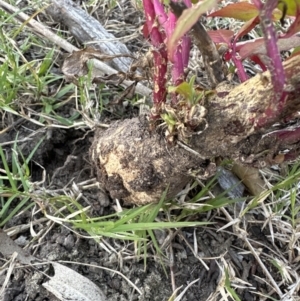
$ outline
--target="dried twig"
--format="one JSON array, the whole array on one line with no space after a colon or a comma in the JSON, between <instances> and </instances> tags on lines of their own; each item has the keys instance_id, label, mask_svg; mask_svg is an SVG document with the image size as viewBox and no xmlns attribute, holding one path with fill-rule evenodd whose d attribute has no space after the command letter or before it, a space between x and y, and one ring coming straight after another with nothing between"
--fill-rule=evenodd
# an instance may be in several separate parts
<instances>
[{"instance_id":1,"label":"dried twig","mask_svg":"<svg viewBox=\"0 0 300 301\"><path fill-rule=\"evenodd\" d=\"M21 23L25 23L33 32L49 40L65 50L70 53L74 51L78 51L79 49L63 39L58 36L42 24L33 19L26 14L22 12L17 8L9 4L2 0L0 0L0 7L10 14L14 14L17 21ZM110 75L119 72L114 69L106 64L98 60L93 60L95 69L95 72L99 71L99 75L103 75L106 74ZM136 92L144 96L149 96L152 92L152 90L139 83L138 83L136 87ZM120 85L127 87L134 83L131 81L126 80Z\"/></svg>"},{"instance_id":2,"label":"dried twig","mask_svg":"<svg viewBox=\"0 0 300 301\"><path fill-rule=\"evenodd\" d=\"M73 2L69 0L51 0L51 5L47 7L46 12L49 15L56 21L62 23L67 26L70 33L79 41L83 44L89 43L94 49L98 50L108 55L116 55L121 54L125 56L133 55L123 43L116 40L115 36L107 32L105 28L101 25L99 21L92 17ZM119 71L127 72L133 61L130 57L120 57L112 59L109 65ZM91 45L90 42L94 42Z\"/></svg>"}]
</instances>

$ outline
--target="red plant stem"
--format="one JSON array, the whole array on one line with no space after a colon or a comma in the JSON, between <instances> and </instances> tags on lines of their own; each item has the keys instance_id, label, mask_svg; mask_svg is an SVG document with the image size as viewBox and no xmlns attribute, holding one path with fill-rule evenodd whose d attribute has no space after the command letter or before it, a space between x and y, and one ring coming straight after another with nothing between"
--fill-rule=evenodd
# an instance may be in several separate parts
<instances>
[{"instance_id":1,"label":"red plant stem","mask_svg":"<svg viewBox=\"0 0 300 301\"><path fill-rule=\"evenodd\" d=\"M160 25L164 28L167 38L168 39L169 39L174 31L176 23L176 19L175 15L171 12L168 13L168 15L165 13L164 8L160 1L158 0L153 0L156 16L157 14ZM171 72L172 76L173 85L175 85L175 86L179 84L183 81L184 74L184 70L182 56L182 47L183 46L179 45L178 46L174 53L173 58L170 59L173 63Z\"/></svg>"},{"instance_id":2,"label":"red plant stem","mask_svg":"<svg viewBox=\"0 0 300 301\"><path fill-rule=\"evenodd\" d=\"M237 58L237 50L236 52L237 41L239 37L239 35L236 35L232 43L231 44L231 58L233 62L237 69L237 74L241 82L244 82L249 79L247 75L244 67L241 60Z\"/></svg>"},{"instance_id":3,"label":"red plant stem","mask_svg":"<svg viewBox=\"0 0 300 301\"><path fill-rule=\"evenodd\" d=\"M263 72L267 71L267 69L263 62L261 60L259 56L255 55L254 55L250 57L251 60L260 66Z\"/></svg>"},{"instance_id":4,"label":"red plant stem","mask_svg":"<svg viewBox=\"0 0 300 301\"><path fill-rule=\"evenodd\" d=\"M243 65L241 60L239 59L234 55L232 56L232 60L237 69L237 73L239 78L241 82L244 82L248 80L248 77L246 73Z\"/></svg>"},{"instance_id":5,"label":"red plant stem","mask_svg":"<svg viewBox=\"0 0 300 301\"><path fill-rule=\"evenodd\" d=\"M159 110L160 104L166 101L167 89L166 91L167 75L167 62L168 62L166 46L165 41L165 33L159 30L159 23L157 22L157 18L154 5L151 0L143 0L143 4L145 13L146 21L151 43L154 48L153 50L154 64L153 85L154 83L153 92L153 102L158 112Z\"/></svg>"},{"instance_id":6,"label":"red plant stem","mask_svg":"<svg viewBox=\"0 0 300 301\"><path fill-rule=\"evenodd\" d=\"M170 59L173 63L171 72L173 85L178 86L184 79L184 68L187 67L188 63L190 47L190 38L186 36L182 38L182 42L178 46L174 53L173 57ZM176 24L177 19L175 15L170 11L167 15L162 4L159 0L153 0L155 12L160 24L164 29L166 33L168 39L170 38L174 31ZM187 2L187 6L191 6L190 0L184 0Z\"/></svg>"},{"instance_id":7,"label":"red plant stem","mask_svg":"<svg viewBox=\"0 0 300 301\"><path fill-rule=\"evenodd\" d=\"M181 42L176 52L179 52L181 56L182 66L183 67L179 66L178 67L181 71L182 72L177 71L177 73L181 73L180 77L184 77L184 69L188 66L190 50L191 46L191 38L186 35L181 39ZM169 37L170 37L174 30L176 24L177 18L172 12L169 12L169 18L170 22L169 25L171 30L170 31ZM191 1L189 0L185 0L183 1L187 7L191 7ZM173 59L174 64L174 68L176 68L176 60L178 57L175 52L175 55Z\"/></svg>"},{"instance_id":8,"label":"red plant stem","mask_svg":"<svg viewBox=\"0 0 300 301\"><path fill-rule=\"evenodd\" d=\"M231 54L231 58L233 62L237 69L237 73L239 78L241 82L246 82L244 81L248 80L248 77L245 70L241 60L237 58L236 49L236 39L235 39L232 44L231 49L232 47Z\"/></svg>"},{"instance_id":9,"label":"red plant stem","mask_svg":"<svg viewBox=\"0 0 300 301\"><path fill-rule=\"evenodd\" d=\"M279 50L277 44L277 34L273 25L272 20L272 11L276 8L278 4L278 0L266 0L266 2L260 11L260 22L265 41L267 53L269 60L267 64L271 74L271 78L273 86L275 93L273 109L276 105L280 111L283 108L286 97L285 93L283 93L285 80L285 75L281 59Z\"/></svg>"},{"instance_id":10,"label":"red plant stem","mask_svg":"<svg viewBox=\"0 0 300 301\"><path fill-rule=\"evenodd\" d=\"M187 35L182 38L182 44L181 42L182 48L182 53L183 67L186 68L187 68L189 60L190 51L191 47L191 38ZM183 0L187 7L192 7L191 0Z\"/></svg>"},{"instance_id":11,"label":"red plant stem","mask_svg":"<svg viewBox=\"0 0 300 301\"><path fill-rule=\"evenodd\" d=\"M268 135L268 136L272 136L274 137L274 141L280 141L281 144L291 145L295 145L296 148L284 154L284 161L288 161L297 159L299 157L300 151L299 140L300 142L300 126L297 127L293 129L284 129L273 132ZM298 142L298 146L297 148L297 144Z\"/></svg>"},{"instance_id":12,"label":"red plant stem","mask_svg":"<svg viewBox=\"0 0 300 301\"><path fill-rule=\"evenodd\" d=\"M256 126L259 128L265 126L268 121L275 120L279 118L282 114L285 108L285 105L290 95L289 95L288 91L284 91L284 88L286 77L282 63L279 50L277 44L277 34L273 25L272 20L272 14L273 10L277 7L278 0L267 0L260 11L260 22L266 45L267 55L269 59L266 63L271 75L271 81L273 89L273 98L269 103L263 114L257 119Z\"/></svg>"},{"instance_id":13,"label":"red plant stem","mask_svg":"<svg viewBox=\"0 0 300 301\"><path fill-rule=\"evenodd\" d=\"M160 26L164 28L167 35L168 35L166 28L168 21L168 17L166 12L165 11L164 7L160 1L161 0L153 0L154 10L157 18L159 22Z\"/></svg>"},{"instance_id":14,"label":"red plant stem","mask_svg":"<svg viewBox=\"0 0 300 301\"><path fill-rule=\"evenodd\" d=\"M172 83L175 86L177 86L184 81L184 70L182 52L182 45L178 44L175 51L174 52L173 56L168 58L172 63L171 69ZM168 16L169 16L167 28L167 35L169 39L174 31L174 30L176 23L177 20L175 15L171 12L169 12ZM176 93L172 93L171 96L171 100L173 104L176 104L178 101Z\"/></svg>"},{"instance_id":15,"label":"red plant stem","mask_svg":"<svg viewBox=\"0 0 300 301\"><path fill-rule=\"evenodd\" d=\"M164 7L160 1L161 0L153 0L154 9L160 26L164 31L166 35L166 40L170 37L174 30L176 22L176 19L172 18L172 14L170 13L167 15L165 11ZM179 52L178 48L177 48L174 54L174 59L176 60L176 64L172 65L171 70L173 85L177 85L181 83L182 82L183 74L183 67L181 67L182 63L182 58ZM172 103L177 103L177 98L176 94L172 94ZM165 39L165 44L166 46L167 42ZM182 73L181 71L182 68Z\"/></svg>"},{"instance_id":16,"label":"red plant stem","mask_svg":"<svg viewBox=\"0 0 300 301\"><path fill-rule=\"evenodd\" d=\"M172 58L170 59L173 63L171 69L172 81L173 85L177 86L183 81L185 77L184 68L186 68L188 64L190 47L191 42L188 36L183 37L181 43L177 47ZM158 0L153 0L154 10L160 25L164 30L166 34L166 38L169 39L173 33L175 28L177 19L175 15L170 11L167 16L163 4ZM185 0L188 6L191 6L190 0ZM176 102L176 97L174 94L173 101Z\"/></svg>"},{"instance_id":17,"label":"red plant stem","mask_svg":"<svg viewBox=\"0 0 300 301\"><path fill-rule=\"evenodd\" d=\"M188 67L189 58L191 46L191 38L187 36L186 36L182 38L182 44L181 42L182 48L182 53L183 67L186 68Z\"/></svg>"},{"instance_id":18,"label":"red plant stem","mask_svg":"<svg viewBox=\"0 0 300 301\"><path fill-rule=\"evenodd\" d=\"M291 130L287 129L280 130L275 132L273 135L276 136L278 140L282 141L283 143L292 144L296 143L300 141L300 127L296 128Z\"/></svg>"},{"instance_id":19,"label":"red plant stem","mask_svg":"<svg viewBox=\"0 0 300 301\"><path fill-rule=\"evenodd\" d=\"M178 85L183 82L184 78L184 70L182 52L182 44L180 43L177 47L171 60L173 63L172 69L171 71L172 75L172 79L173 85L177 86ZM168 37L170 37L174 30L176 23L176 16L171 12L169 12L169 16L168 33L169 33Z\"/></svg>"}]
</instances>

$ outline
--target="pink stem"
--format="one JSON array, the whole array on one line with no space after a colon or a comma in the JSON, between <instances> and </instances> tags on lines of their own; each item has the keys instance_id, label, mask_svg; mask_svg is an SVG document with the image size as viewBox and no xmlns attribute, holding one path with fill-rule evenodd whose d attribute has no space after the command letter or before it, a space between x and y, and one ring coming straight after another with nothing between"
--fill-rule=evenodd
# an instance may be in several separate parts
<instances>
[{"instance_id":1,"label":"pink stem","mask_svg":"<svg viewBox=\"0 0 300 301\"><path fill-rule=\"evenodd\" d=\"M161 27L163 27L165 30L166 32L166 26L168 21L168 17L166 11L165 13L164 7L160 1L161 0L153 0L154 10L157 18Z\"/></svg>"},{"instance_id":2,"label":"pink stem","mask_svg":"<svg viewBox=\"0 0 300 301\"><path fill-rule=\"evenodd\" d=\"M241 60L237 58L235 54L233 54L231 59L232 59L233 62L237 69L237 73L239 78L241 82L244 82L248 80L248 77L246 73L243 65Z\"/></svg>"},{"instance_id":3,"label":"pink stem","mask_svg":"<svg viewBox=\"0 0 300 301\"><path fill-rule=\"evenodd\" d=\"M178 45L171 60L173 62L172 71L171 69L173 85L177 86L178 85L184 80L184 69L182 53L182 44L178 44ZM167 33L169 38L174 31L176 23L177 18L176 17L172 12L169 12L169 18L168 29Z\"/></svg>"},{"instance_id":4,"label":"pink stem","mask_svg":"<svg viewBox=\"0 0 300 301\"><path fill-rule=\"evenodd\" d=\"M277 44L277 34L273 24L272 17L272 11L276 8L278 4L278 0L266 0L260 12L260 22L265 41L267 53L269 60L267 64L269 70L271 74L271 81L272 79L273 88L276 93L273 106L276 105L280 111L283 108L286 97L283 94L285 79L285 75L280 54Z\"/></svg>"},{"instance_id":5,"label":"pink stem","mask_svg":"<svg viewBox=\"0 0 300 301\"><path fill-rule=\"evenodd\" d=\"M237 73L239 78L241 82L246 82L244 81L248 80L248 77L245 70L241 60L237 58L236 45L238 36L237 35L231 45L232 51L231 49L232 54L231 58L233 62L237 69Z\"/></svg>"},{"instance_id":6,"label":"pink stem","mask_svg":"<svg viewBox=\"0 0 300 301\"><path fill-rule=\"evenodd\" d=\"M171 68L172 84L176 86L180 84L185 78L185 74L184 69L188 66L190 48L191 44L191 40L188 36L183 37L181 43L177 47L171 60L173 64ZM166 35L166 39L169 39L172 35L174 31L176 24L177 19L175 15L170 11L167 16L164 7L160 1L161 0L153 0L154 11L159 23L160 27L163 28ZM172 97L173 98L172 102L176 104L177 100L175 93ZM191 6L190 0L185 0L187 6Z\"/></svg>"},{"instance_id":7,"label":"pink stem","mask_svg":"<svg viewBox=\"0 0 300 301\"><path fill-rule=\"evenodd\" d=\"M154 67L153 82L154 86L153 91L153 102L156 107L157 111L159 111L160 104L166 101L167 89L166 91L167 75L167 65L168 61L165 40L166 37L164 32L159 31L159 24L157 21L157 16L155 10L154 3L150 0L143 0L144 12L145 10L146 23L150 37L150 40L153 47ZM164 19L164 14L161 14L158 18Z\"/></svg>"}]
</instances>

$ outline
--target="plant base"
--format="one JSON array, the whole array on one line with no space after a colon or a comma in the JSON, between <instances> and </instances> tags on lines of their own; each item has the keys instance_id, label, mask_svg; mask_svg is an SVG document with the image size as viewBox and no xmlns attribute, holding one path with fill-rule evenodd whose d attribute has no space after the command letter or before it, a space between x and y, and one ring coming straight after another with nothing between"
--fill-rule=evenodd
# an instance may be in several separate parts
<instances>
[{"instance_id":1,"label":"plant base","mask_svg":"<svg viewBox=\"0 0 300 301\"><path fill-rule=\"evenodd\" d=\"M95 166L98 179L102 184L104 189L108 191L112 198L123 199L126 203L137 204L144 204L159 201L163 192L169 186L167 197L172 197L181 191L191 178L190 171L199 168L203 161L181 147L168 144L164 136L154 131L150 132L148 123L145 117L140 117L117 122L112 125L106 130L97 130L95 136L90 152L90 157Z\"/></svg>"}]
</instances>

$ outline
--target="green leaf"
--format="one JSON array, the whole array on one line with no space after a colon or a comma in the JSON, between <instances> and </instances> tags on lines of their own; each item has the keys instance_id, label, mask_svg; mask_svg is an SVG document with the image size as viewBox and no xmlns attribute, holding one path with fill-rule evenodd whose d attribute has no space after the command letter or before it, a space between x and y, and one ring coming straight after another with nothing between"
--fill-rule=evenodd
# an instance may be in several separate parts
<instances>
[{"instance_id":1,"label":"green leaf","mask_svg":"<svg viewBox=\"0 0 300 301\"><path fill-rule=\"evenodd\" d=\"M46 55L41 64L38 72L38 76L42 76L49 72L49 68L53 62L53 59L54 49L51 49Z\"/></svg>"},{"instance_id":2,"label":"green leaf","mask_svg":"<svg viewBox=\"0 0 300 301\"><path fill-rule=\"evenodd\" d=\"M300 8L300 0L280 0L277 7L281 10L284 11L286 6L286 14L292 16L297 16L298 12L297 11L297 7Z\"/></svg>"},{"instance_id":3,"label":"green leaf","mask_svg":"<svg viewBox=\"0 0 300 301\"><path fill-rule=\"evenodd\" d=\"M171 93L177 93L181 95L185 98L189 100L193 97L193 92L190 85L186 82L182 82L180 85L176 86L172 86L168 87L168 92Z\"/></svg>"},{"instance_id":4,"label":"green leaf","mask_svg":"<svg viewBox=\"0 0 300 301\"><path fill-rule=\"evenodd\" d=\"M255 5L252 4L247 2L238 2L240 3L236 3L230 4L223 8L207 16L210 17L223 17L232 18L243 21L247 21L255 17L259 14L259 12Z\"/></svg>"},{"instance_id":5,"label":"green leaf","mask_svg":"<svg viewBox=\"0 0 300 301\"><path fill-rule=\"evenodd\" d=\"M172 116L171 116L167 113L163 113L162 115L161 113L161 118L168 124L166 125L170 125L172 126L176 125L176 120L173 119Z\"/></svg>"},{"instance_id":6,"label":"green leaf","mask_svg":"<svg viewBox=\"0 0 300 301\"><path fill-rule=\"evenodd\" d=\"M202 14L213 8L217 3L217 1L215 0L205 0L205 1L197 3L197 4L183 11L182 15L180 17L177 21L175 29L171 37L168 42L167 49L168 47L168 54L169 58L172 58L174 53L177 46L177 42L182 38L185 33L187 33L198 20Z\"/></svg>"},{"instance_id":7,"label":"green leaf","mask_svg":"<svg viewBox=\"0 0 300 301\"><path fill-rule=\"evenodd\" d=\"M153 204L149 204L141 207L135 208L134 208L130 210L124 212L124 214L119 221L115 222L115 226L120 226L132 220L133 220L140 215L145 213L149 208L149 207L153 206Z\"/></svg>"},{"instance_id":8,"label":"green leaf","mask_svg":"<svg viewBox=\"0 0 300 301\"><path fill-rule=\"evenodd\" d=\"M72 82L71 84L65 86L61 89L59 91L55 96L55 99L59 100L60 99L68 93L74 90L75 86Z\"/></svg>"},{"instance_id":9,"label":"green leaf","mask_svg":"<svg viewBox=\"0 0 300 301\"><path fill-rule=\"evenodd\" d=\"M166 198L168 189L170 187L167 187L164 191L162 195L158 204L154 205L154 208L151 208L150 213L146 219L145 222L154 222L154 221L158 214L160 209L161 209L164 202Z\"/></svg>"}]
</instances>

